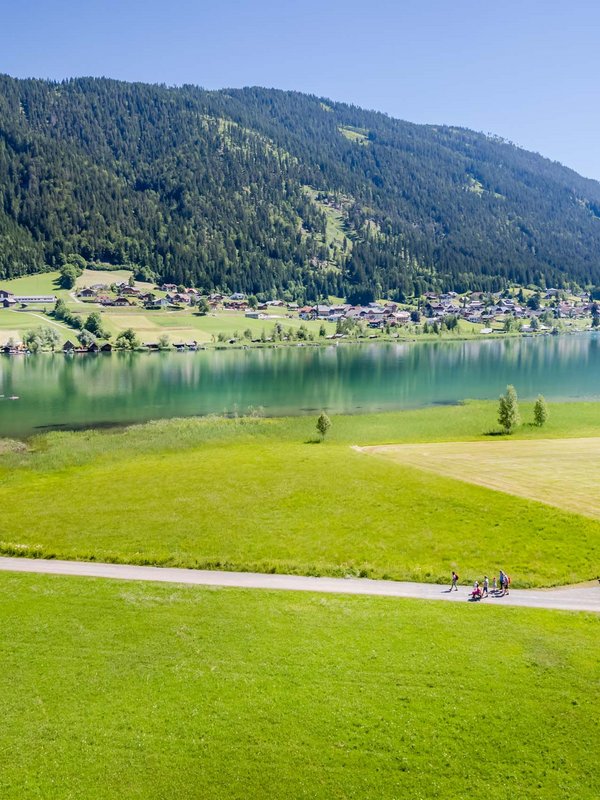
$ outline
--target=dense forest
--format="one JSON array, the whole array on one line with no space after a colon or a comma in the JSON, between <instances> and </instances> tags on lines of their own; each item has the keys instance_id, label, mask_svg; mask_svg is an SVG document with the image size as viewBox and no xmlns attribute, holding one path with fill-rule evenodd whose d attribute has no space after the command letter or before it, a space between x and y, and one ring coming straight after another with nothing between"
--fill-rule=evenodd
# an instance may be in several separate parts
<instances>
[{"instance_id":1,"label":"dense forest","mask_svg":"<svg viewBox=\"0 0 600 800\"><path fill-rule=\"evenodd\" d=\"M208 92L193 86L175 88L84 78L58 83L0 77L0 278L60 267L75 254L91 264L128 265L141 276L199 287L310 299L330 294L363 301L378 296L400 298L430 289L499 290L510 284L553 286L600 284L600 184L546 159L501 140L464 129L410 124L381 114L303 94L256 88Z\"/></svg>"}]
</instances>

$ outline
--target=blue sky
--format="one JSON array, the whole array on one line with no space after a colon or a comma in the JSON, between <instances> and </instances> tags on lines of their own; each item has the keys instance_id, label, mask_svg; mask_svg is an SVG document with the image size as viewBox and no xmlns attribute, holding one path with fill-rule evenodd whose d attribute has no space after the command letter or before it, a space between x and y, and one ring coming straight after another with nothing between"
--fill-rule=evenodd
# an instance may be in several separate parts
<instances>
[{"instance_id":1,"label":"blue sky","mask_svg":"<svg viewBox=\"0 0 600 800\"><path fill-rule=\"evenodd\" d=\"M4 0L0 31L0 71L19 77L31 76L58 79L71 76L92 75L170 84L194 83L209 88L256 85L299 90L379 110L410 121L459 125L501 135L525 147L562 162L589 177L600 178L600 2L592 0L500 0L362 0L306 0L292 3L285 0L196 0L119 0Z\"/></svg>"}]
</instances>

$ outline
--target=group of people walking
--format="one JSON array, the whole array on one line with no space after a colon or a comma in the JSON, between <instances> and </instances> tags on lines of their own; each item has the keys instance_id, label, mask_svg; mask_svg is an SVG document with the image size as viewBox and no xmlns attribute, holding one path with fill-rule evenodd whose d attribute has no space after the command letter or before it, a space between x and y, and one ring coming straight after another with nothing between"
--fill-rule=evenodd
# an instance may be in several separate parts
<instances>
[{"instance_id":1,"label":"group of people walking","mask_svg":"<svg viewBox=\"0 0 600 800\"><path fill-rule=\"evenodd\" d=\"M475 581L470 595L472 599L481 599L490 595L490 593L496 596L508 595L511 581L510 576L502 570L500 570L498 580L495 575L492 579L491 591L489 578L486 574L481 583L477 580ZM452 571L452 578L450 591L454 590L458 591L458 585L459 577L456 571Z\"/></svg>"}]
</instances>

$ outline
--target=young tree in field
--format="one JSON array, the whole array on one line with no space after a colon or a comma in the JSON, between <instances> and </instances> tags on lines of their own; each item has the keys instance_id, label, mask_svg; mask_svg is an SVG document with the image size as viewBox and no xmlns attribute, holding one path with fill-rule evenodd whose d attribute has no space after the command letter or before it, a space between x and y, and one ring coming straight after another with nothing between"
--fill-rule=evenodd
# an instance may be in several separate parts
<instances>
[{"instance_id":1,"label":"young tree in field","mask_svg":"<svg viewBox=\"0 0 600 800\"><path fill-rule=\"evenodd\" d=\"M23 343L29 351L34 353L41 349L43 342L40 333L40 329L35 329L26 331L23 335Z\"/></svg>"},{"instance_id":2,"label":"young tree in field","mask_svg":"<svg viewBox=\"0 0 600 800\"><path fill-rule=\"evenodd\" d=\"M169 342L170 344L169 336L165 334L163 334L158 337L158 348L161 350L165 350L169 348Z\"/></svg>"},{"instance_id":3,"label":"young tree in field","mask_svg":"<svg viewBox=\"0 0 600 800\"><path fill-rule=\"evenodd\" d=\"M200 297L197 303L197 311L199 315L206 315L210 311L210 307L208 302L206 298Z\"/></svg>"},{"instance_id":4,"label":"young tree in field","mask_svg":"<svg viewBox=\"0 0 600 800\"><path fill-rule=\"evenodd\" d=\"M322 442L324 440L327 433L331 426L331 420L325 412L322 412L318 418L316 425L317 431L321 437Z\"/></svg>"},{"instance_id":5,"label":"young tree in field","mask_svg":"<svg viewBox=\"0 0 600 800\"><path fill-rule=\"evenodd\" d=\"M102 326L102 319L99 312L91 312L88 316L84 324L84 328L96 336L100 338L106 338Z\"/></svg>"},{"instance_id":6,"label":"young tree in field","mask_svg":"<svg viewBox=\"0 0 600 800\"><path fill-rule=\"evenodd\" d=\"M521 424L521 419L519 411L517 394L514 386L508 384L506 393L499 398L498 421L507 434L511 434L516 427Z\"/></svg>"},{"instance_id":7,"label":"young tree in field","mask_svg":"<svg viewBox=\"0 0 600 800\"><path fill-rule=\"evenodd\" d=\"M61 337L55 329L48 326L40 329L40 335L44 347L49 347L53 353L61 340Z\"/></svg>"},{"instance_id":8,"label":"young tree in field","mask_svg":"<svg viewBox=\"0 0 600 800\"><path fill-rule=\"evenodd\" d=\"M65 263L60 270L60 284L63 288L68 289L74 288L76 284L76 279L81 275L83 270L79 264L69 263Z\"/></svg>"},{"instance_id":9,"label":"young tree in field","mask_svg":"<svg viewBox=\"0 0 600 800\"><path fill-rule=\"evenodd\" d=\"M94 335L88 330L84 328L76 335L82 347L89 347L95 340Z\"/></svg>"},{"instance_id":10,"label":"young tree in field","mask_svg":"<svg viewBox=\"0 0 600 800\"><path fill-rule=\"evenodd\" d=\"M547 405L545 399L542 395L538 395L538 397L534 406L534 424L539 427L542 427L546 422L548 418L548 410Z\"/></svg>"},{"instance_id":11,"label":"young tree in field","mask_svg":"<svg viewBox=\"0 0 600 800\"><path fill-rule=\"evenodd\" d=\"M122 349L135 350L140 346L140 342L134 330L129 327L118 335L115 343L117 348Z\"/></svg>"}]
</instances>

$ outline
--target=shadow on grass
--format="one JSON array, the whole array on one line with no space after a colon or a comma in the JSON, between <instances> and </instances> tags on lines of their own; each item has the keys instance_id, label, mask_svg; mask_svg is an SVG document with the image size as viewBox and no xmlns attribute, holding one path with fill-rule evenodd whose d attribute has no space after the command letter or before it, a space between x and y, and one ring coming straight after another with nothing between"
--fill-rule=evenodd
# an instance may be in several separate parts
<instances>
[{"instance_id":1,"label":"shadow on grass","mask_svg":"<svg viewBox=\"0 0 600 800\"><path fill-rule=\"evenodd\" d=\"M319 438L310 438L310 439L304 441L305 444L321 444L322 442L323 441Z\"/></svg>"},{"instance_id":2,"label":"shadow on grass","mask_svg":"<svg viewBox=\"0 0 600 800\"><path fill-rule=\"evenodd\" d=\"M498 437L509 436L513 434L503 430L496 430L490 430L483 433L484 436L493 437ZM522 429L533 430L538 430L541 426L536 425L534 422L527 422L519 425L518 427ZM517 430L519 428L515 428L513 432Z\"/></svg>"}]
</instances>

